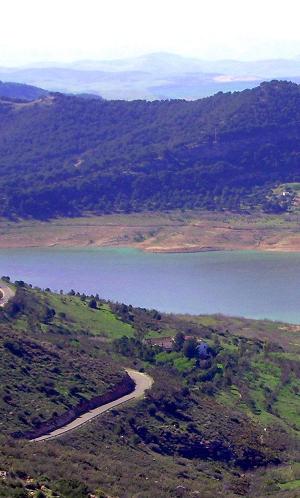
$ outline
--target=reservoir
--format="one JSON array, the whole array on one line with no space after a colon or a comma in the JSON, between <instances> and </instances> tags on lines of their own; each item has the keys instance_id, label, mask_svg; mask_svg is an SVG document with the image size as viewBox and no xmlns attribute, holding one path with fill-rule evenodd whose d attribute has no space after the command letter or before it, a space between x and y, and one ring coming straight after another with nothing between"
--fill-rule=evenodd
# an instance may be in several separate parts
<instances>
[{"instance_id":1,"label":"reservoir","mask_svg":"<svg viewBox=\"0 0 300 498\"><path fill-rule=\"evenodd\" d=\"M49 249L14 249L0 250L0 275L10 275L12 280L23 280L36 286L57 291L62 290L67 291L71 289L88 294L99 294L102 298L166 312L198 314L211 314L216 313L253 318L265 318L293 323L300 323L300 253L267 253L251 251L240 251L169 254L155 254L127 248Z\"/></svg>"}]
</instances>

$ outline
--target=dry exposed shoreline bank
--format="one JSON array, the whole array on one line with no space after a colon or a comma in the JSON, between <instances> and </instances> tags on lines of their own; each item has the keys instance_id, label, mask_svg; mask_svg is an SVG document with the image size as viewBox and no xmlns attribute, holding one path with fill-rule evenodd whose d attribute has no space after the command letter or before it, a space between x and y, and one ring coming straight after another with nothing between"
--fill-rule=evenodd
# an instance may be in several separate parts
<instances>
[{"instance_id":1,"label":"dry exposed shoreline bank","mask_svg":"<svg viewBox=\"0 0 300 498\"><path fill-rule=\"evenodd\" d=\"M275 215L258 214L254 215L239 215L231 213L187 212L176 212L161 214L157 213L122 215L110 215L69 219L59 219L48 222L31 221L9 222L5 220L0 221L0 248L61 247L128 247L138 248L150 252L192 252L222 250L249 250L295 252L300 252L300 216L295 214Z\"/></svg>"}]
</instances>

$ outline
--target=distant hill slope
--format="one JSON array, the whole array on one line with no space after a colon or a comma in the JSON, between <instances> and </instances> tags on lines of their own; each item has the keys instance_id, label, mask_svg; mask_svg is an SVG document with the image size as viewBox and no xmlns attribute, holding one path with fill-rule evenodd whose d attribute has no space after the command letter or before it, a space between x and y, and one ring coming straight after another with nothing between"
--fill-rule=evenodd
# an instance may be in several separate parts
<instances>
[{"instance_id":1,"label":"distant hill slope","mask_svg":"<svg viewBox=\"0 0 300 498\"><path fill-rule=\"evenodd\" d=\"M201 207L209 209L250 209L259 205L271 209L284 209L283 205L275 205L269 194L277 183L300 181L299 159L300 149L300 87L291 83L274 81L240 93L217 94L213 97L191 102L177 100L171 101L116 101L92 100L54 94L34 104L0 103L0 198L0 214L46 218L60 215L71 216L88 211L100 213L108 212Z\"/></svg>"},{"instance_id":2,"label":"distant hill slope","mask_svg":"<svg viewBox=\"0 0 300 498\"><path fill-rule=\"evenodd\" d=\"M48 91L34 86L25 84L10 82L4 82L0 81L0 98L4 98L25 100L32 101L48 95L49 93Z\"/></svg>"},{"instance_id":3,"label":"distant hill slope","mask_svg":"<svg viewBox=\"0 0 300 498\"><path fill-rule=\"evenodd\" d=\"M6 82L0 81L0 99L31 101L34 101L51 95L51 92L35 86L25 84L12 82ZM101 100L102 98L99 94L85 93L77 93L73 95L80 98L90 99L94 99Z\"/></svg>"}]
</instances>

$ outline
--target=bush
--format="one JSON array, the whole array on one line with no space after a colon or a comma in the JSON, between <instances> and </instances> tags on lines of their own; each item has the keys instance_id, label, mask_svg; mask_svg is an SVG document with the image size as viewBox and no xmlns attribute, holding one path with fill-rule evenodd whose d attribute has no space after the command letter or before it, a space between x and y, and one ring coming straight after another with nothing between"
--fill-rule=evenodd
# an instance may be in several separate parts
<instances>
[{"instance_id":1,"label":"bush","mask_svg":"<svg viewBox=\"0 0 300 498\"><path fill-rule=\"evenodd\" d=\"M196 339L193 338L186 341L185 342L183 346L183 352L186 357L190 359L194 358L197 354L197 343Z\"/></svg>"},{"instance_id":2,"label":"bush","mask_svg":"<svg viewBox=\"0 0 300 498\"><path fill-rule=\"evenodd\" d=\"M39 490L36 496L36 498L46 498L46 495L43 491Z\"/></svg>"},{"instance_id":3,"label":"bush","mask_svg":"<svg viewBox=\"0 0 300 498\"><path fill-rule=\"evenodd\" d=\"M156 414L156 406L153 404L151 404L148 409L148 412L150 416L155 416Z\"/></svg>"},{"instance_id":4,"label":"bush","mask_svg":"<svg viewBox=\"0 0 300 498\"><path fill-rule=\"evenodd\" d=\"M90 300L88 304L89 307L93 309L97 309L97 303L96 298L95 300L94 298Z\"/></svg>"},{"instance_id":5,"label":"bush","mask_svg":"<svg viewBox=\"0 0 300 498\"><path fill-rule=\"evenodd\" d=\"M18 357L24 357L26 354L26 352L24 348L19 344L15 342L6 340L4 343L4 348L8 350L9 352Z\"/></svg>"},{"instance_id":6,"label":"bush","mask_svg":"<svg viewBox=\"0 0 300 498\"><path fill-rule=\"evenodd\" d=\"M55 489L59 494L65 498L87 498L89 491L88 487L83 483L81 481L73 480L61 480L56 483Z\"/></svg>"}]
</instances>

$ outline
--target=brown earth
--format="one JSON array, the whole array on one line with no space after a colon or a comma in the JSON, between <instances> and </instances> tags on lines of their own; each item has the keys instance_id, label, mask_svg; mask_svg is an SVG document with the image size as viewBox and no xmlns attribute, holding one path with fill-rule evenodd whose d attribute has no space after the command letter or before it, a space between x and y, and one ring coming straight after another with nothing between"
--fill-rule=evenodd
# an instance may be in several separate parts
<instances>
[{"instance_id":1,"label":"brown earth","mask_svg":"<svg viewBox=\"0 0 300 498\"><path fill-rule=\"evenodd\" d=\"M300 251L300 217L294 214L276 215L240 215L231 213L185 212L176 211L164 214L154 213L123 215L107 215L103 216L53 220L49 222L30 221L10 222L4 220L0 221L0 248L54 247L132 247L151 252L193 252L215 250L253 250L295 252Z\"/></svg>"}]
</instances>

